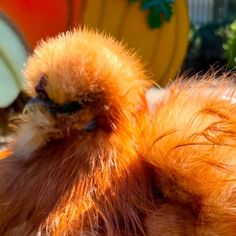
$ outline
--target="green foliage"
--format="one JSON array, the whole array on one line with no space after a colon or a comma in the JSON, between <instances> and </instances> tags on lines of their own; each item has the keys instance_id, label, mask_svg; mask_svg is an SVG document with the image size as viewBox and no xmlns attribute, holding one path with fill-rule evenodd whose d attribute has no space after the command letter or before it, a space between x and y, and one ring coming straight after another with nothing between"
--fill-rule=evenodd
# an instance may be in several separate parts
<instances>
[{"instance_id":1,"label":"green foliage","mask_svg":"<svg viewBox=\"0 0 236 236\"><path fill-rule=\"evenodd\" d=\"M190 39L188 51L184 67L184 69L192 71L194 73L199 73L200 71L204 72L208 71L211 66L221 68L228 64L226 60L223 46L226 39L226 35L227 29L229 22L225 21L226 22L217 22L211 23L201 26L192 26L190 33Z\"/></svg>"},{"instance_id":2,"label":"green foliage","mask_svg":"<svg viewBox=\"0 0 236 236\"><path fill-rule=\"evenodd\" d=\"M150 28L157 28L161 27L164 21L170 21L171 18L173 14L173 5L175 1L176 0L141 0L141 9L144 10L149 10L148 21ZM134 2L138 0L129 0L130 2Z\"/></svg>"},{"instance_id":3,"label":"green foliage","mask_svg":"<svg viewBox=\"0 0 236 236\"><path fill-rule=\"evenodd\" d=\"M227 39L225 45L224 43L225 54L228 61L228 64L230 68L236 67L236 20L234 21L233 21L229 27L227 34Z\"/></svg>"}]
</instances>

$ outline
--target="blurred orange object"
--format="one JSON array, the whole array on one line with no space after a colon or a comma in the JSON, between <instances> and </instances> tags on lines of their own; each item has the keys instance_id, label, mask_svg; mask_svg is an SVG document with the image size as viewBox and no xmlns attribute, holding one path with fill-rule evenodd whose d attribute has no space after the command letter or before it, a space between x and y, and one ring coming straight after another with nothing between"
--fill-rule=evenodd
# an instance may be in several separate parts
<instances>
[{"instance_id":1,"label":"blurred orange object","mask_svg":"<svg viewBox=\"0 0 236 236\"><path fill-rule=\"evenodd\" d=\"M3 149L5 150L0 150L0 160L3 159L7 158L8 156L12 154L12 153L13 152L8 149Z\"/></svg>"},{"instance_id":2,"label":"blurred orange object","mask_svg":"<svg viewBox=\"0 0 236 236\"><path fill-rule=\"evenodd\" d=\"M42 0L38 1L32 0L2 0L0 3L0 9L14 25L18 28L29 47L29 48L33 48L39 39L44 38L58 34L58 33L66 30L72 26L79 23L79 10L80 0Z\"/></svg>"}]
</instances>

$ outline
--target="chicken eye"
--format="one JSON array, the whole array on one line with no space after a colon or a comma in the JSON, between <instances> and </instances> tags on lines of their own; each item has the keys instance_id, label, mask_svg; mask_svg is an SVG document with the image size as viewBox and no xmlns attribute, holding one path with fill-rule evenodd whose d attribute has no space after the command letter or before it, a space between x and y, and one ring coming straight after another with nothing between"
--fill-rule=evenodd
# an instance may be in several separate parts
<instances>
[{"instance_id":1,"label":"chicken eye","mask_svg":"<svg viewBox=\"0 0 236 236\"><path fill-rule=\"evenodd\" d=\"M48 98L47 91L46 93L45 88L47 84L47 75L43 74L45 75L42 75L37 85L36 84L35 90L39 97L40 95L40 97L45 99Z\"/></svg>"}]
</instances>

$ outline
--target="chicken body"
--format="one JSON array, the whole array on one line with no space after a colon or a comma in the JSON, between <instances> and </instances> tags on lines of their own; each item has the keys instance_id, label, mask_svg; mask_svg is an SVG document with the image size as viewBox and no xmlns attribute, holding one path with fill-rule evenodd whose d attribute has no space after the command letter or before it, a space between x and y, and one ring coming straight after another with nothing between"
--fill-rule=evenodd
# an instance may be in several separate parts
<instances>
[{"instance_id":1,"label":"chicken body","mask_svg":"<svg viewBox=\"0 0 236 236\"><path fill-rule=\"evenodd\" d=\"M150 84L140 62L121 45L109 37L84 30L75 30L41 43L29 59L24 73L28 83L28 94L33 97L20 119L21 121L14 140L9 146L10 151L8 157L0 161L0 235L12 236L17 235L68 236L81 235L116 236L145 235L149 236L188 235L235 235L236 229L235 197L236 111L234 100L235 86L232 81L217 81L211 78L190 82L178 81L174 83L161 95L151 109L148 105L145 96Z\"/></svg>"}]
</instances>

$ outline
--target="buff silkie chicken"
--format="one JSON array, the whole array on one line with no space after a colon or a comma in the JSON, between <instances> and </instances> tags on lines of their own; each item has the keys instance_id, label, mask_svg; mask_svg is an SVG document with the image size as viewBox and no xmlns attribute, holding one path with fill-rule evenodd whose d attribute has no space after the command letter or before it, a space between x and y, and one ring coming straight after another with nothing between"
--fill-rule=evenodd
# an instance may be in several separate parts
<instances>
[{"instance_id":1,"label":"buff silkie chicken","mask_svg":"<svg viewBox=\"0 0 236 236\"><path fill-rule=\"evenodd\" d=\"M50 39L40 44L29 59L24 72L27 83L27 92L32 97L25 109L25 113L19 117L20 122L13 140L0 155L1 159L0 164L0 235L13 236L19 235L26 236L153 236L236 235L236 230L236 189L236 125L235 86L233 82L224 78L217 80L211 75L201 80L192 80L188 82L180 79L156 95L156 100L146 94L152 84L147 78L147 74L138 59L120 44L109 37L85 30L75 30Z\"/></svg>"}]
</instances>

